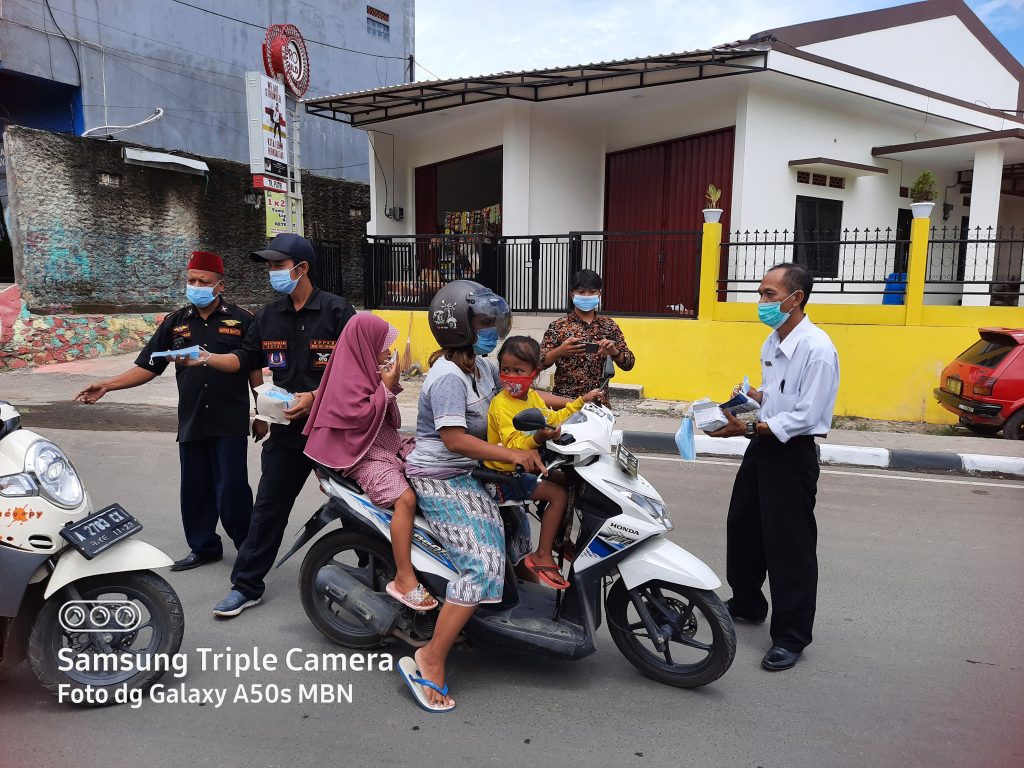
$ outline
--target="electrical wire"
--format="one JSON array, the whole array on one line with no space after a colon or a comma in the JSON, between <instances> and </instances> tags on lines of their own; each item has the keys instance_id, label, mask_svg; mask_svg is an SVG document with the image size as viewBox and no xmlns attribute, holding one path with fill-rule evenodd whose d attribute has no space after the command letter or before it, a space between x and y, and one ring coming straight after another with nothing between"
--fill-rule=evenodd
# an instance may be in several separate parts
<instances>
[{"instance_id":1,"label":"electrical wire","mask_svg":"<svg viewBox=\"0 0 1024 768\"><path fill-rule=\"evenodd\" d=\"M369 141L368 144L381 172L385 188L385 208L388 208L388 189L387 176L376 152L373 141ZM394 171L395 163L395 135L378 129L372 129L371 133L380 133L392 137L392 168Z\"/></svg>"},{"instance_id":2,"label":"electrical wire","mask_svg":"<svg viewBox=\"0 0 1024 768\"><path fill-rule=\"evenodd\" d=\"M369 164L367 160L363 162L339 166L312 168L303 168L302 172L308 172L326 170L338 170L355 167L365 166Z\"/></svg>"},{"instance_id":3,"label":"electrical wire","mask_svg":"<svg viewBox=\"0 0 1024 768\"><path fill-rule=\"evenodd\" d=\"M59 24L57 23L50 5L49 0L45 0L45 4L54 25L67 44L75 60L78 77L78 87L80 92L84 89L84 85L80 63L75 47L65 34ZM71 114L71 122L72 132L74 132L75 121L74 96L68 101ZM51 75L52 73L52 61L51 63Z\"/></svg>"},{"instance_id":4,"label":"electrical wire","mask_svg":"<svg viewBox=\"0 0 1024 768\"><path fill-rule=\"evenodd\" d=\"M380 54L348 48L308 38L304 38L305 42L320 45L329 48L362 55L405 61L406 57L390 55ZM232 21L263 30L267 29L264 25L251 22L214 11L180 0L171 0L171 2L188 7Z\"/></svg>"},{"instance_id":5,"label":"electrical wire","mask_svg":"<svg viewBox=\"0 0 1024 768\"><path fill-rule=\"evenodd\" d=\"M94 127L83 132L81 136L86 138L91 132L107 129L106 137L114 134L139 127L155 121L164 116L164 109L157 107L153 114L143 120L133 124L123 126L119 125L107 125Z\"/></svg>"}]
</instances>

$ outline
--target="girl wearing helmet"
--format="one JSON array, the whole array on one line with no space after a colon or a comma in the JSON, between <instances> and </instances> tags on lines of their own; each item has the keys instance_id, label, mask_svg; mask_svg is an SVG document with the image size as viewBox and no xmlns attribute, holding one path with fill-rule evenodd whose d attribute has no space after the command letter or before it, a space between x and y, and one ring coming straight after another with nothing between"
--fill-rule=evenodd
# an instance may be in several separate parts
<instances>
[{"instance_id":1,"label":"girl wearing helmet","mask_svg":"<svg viewBox=\"0 0 1024 768\"><path fill-rule=\"evenodd\" d=\"M487 442L487 420L490 401L501 388L497 365L485 357L511 329L511 313L505 300L480 284L469 281L453 281L437 292L431 304L428 322L441 349L430 358L431 367L420 393L415 450L407 457L406 474L418 497L420 509L458 568L460 577L451 581L430 643L415 652L417 671L430 705L436 712L454 708L445 683L445 661L453 643L480 603L501 602L506 552L517 562L531 550L528 527L515 533L514 540L506 543L501 515L491 495L470 473L483 460L520 464L529 472L545 472L538 451L514 450Z\"/></svg>"}]
</instances>

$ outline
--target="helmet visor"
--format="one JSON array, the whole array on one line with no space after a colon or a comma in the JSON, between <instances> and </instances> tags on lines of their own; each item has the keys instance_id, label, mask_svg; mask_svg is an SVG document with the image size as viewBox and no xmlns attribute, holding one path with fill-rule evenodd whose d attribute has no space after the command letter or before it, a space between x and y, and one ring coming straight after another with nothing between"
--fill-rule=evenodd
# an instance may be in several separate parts
<instances>
[{"instance_id":1,"label":"helmet visor","mask_svg":"<svg viewBox=\"0 0 1024 768\"><path fill-rule=\"evenodd\" d=\"M485 287L470 294L467 298L471 308L472 317L480 316L486 318L491 322L486 322L485 327L494 327L497 331L499 339L504 339L512 329L512 313L505 299Z\"/></svg>"}]
</instances>

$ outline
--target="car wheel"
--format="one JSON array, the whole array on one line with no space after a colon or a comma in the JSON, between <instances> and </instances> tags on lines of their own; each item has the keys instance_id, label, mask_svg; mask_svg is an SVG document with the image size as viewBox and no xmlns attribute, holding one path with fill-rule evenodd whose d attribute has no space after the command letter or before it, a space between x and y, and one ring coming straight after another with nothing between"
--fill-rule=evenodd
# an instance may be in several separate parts
<instances>
[{"instance_id":1,"label":"car wheel","mask_svg":"<svg viewBox=\"0 0 1024 768\"><path fill-rule=\"evenodd\" d=\"M1003 438L1011 440L1024 440L1024 409L1021 409L1010 417L1004 425L1003 430Z\"/></svg>"}]
</instances>

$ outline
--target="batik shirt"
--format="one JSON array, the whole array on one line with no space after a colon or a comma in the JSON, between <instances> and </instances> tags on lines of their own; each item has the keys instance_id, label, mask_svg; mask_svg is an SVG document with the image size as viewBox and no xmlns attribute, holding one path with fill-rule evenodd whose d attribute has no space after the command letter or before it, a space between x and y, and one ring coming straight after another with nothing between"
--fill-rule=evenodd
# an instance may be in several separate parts
<instances>
[{"instance_id":1,"label":"batik shirt","mask_svg":"<svg viewBox=\"0 0 1024 768\"><path fill-rule=\"evenodd\" d=\"M622 331L612 318L598 314L592 323L585 322L574 310L567 315L552 322L546 331L541 346L543 358L572 336L585 343L597 343L606 339L611 340L619 350L621 363L616 363L621 370L628 371L635 366L635 357L626 344ZM596 388L601 383L604 358L600 353L583 353L557 359L552 394L573 399L579 397ZM608 396L607 388L604 394Z\"/></svg>"}]
</instances>

